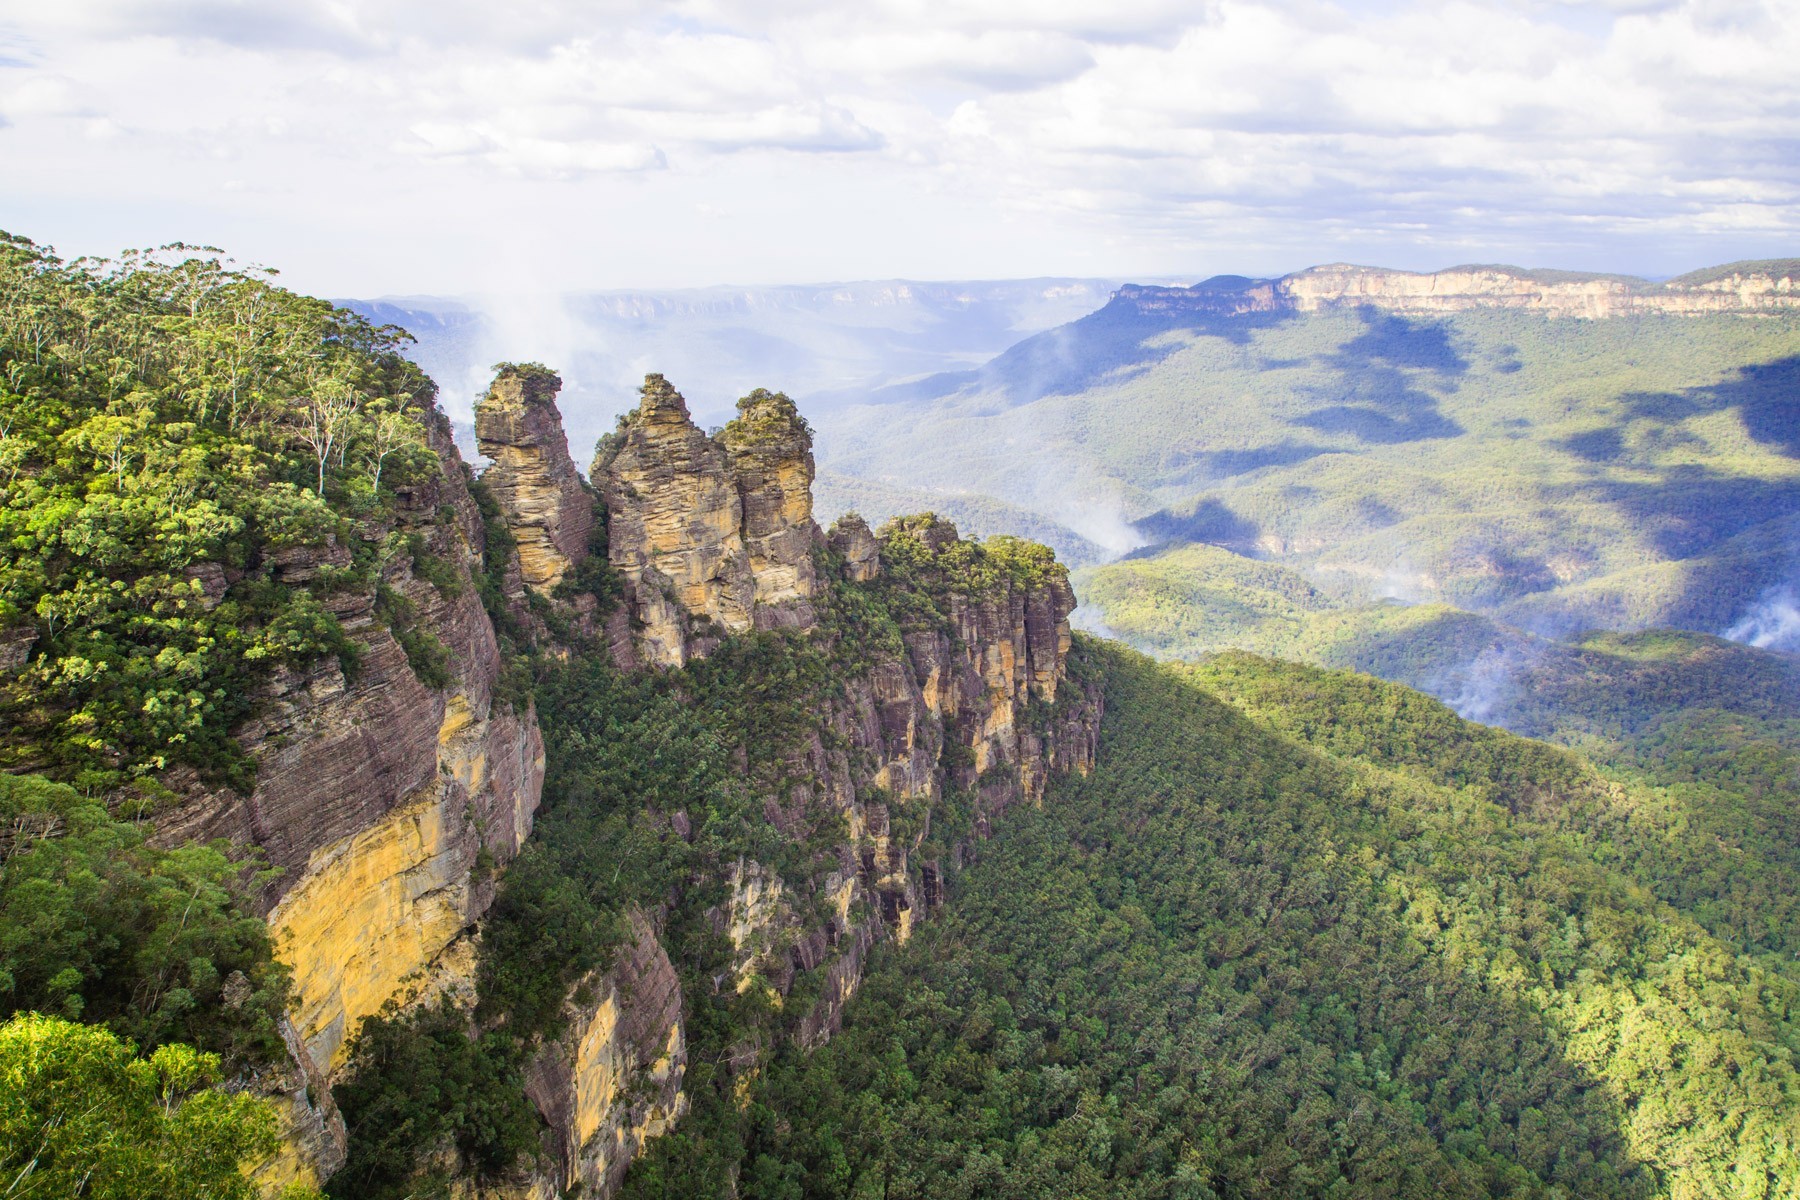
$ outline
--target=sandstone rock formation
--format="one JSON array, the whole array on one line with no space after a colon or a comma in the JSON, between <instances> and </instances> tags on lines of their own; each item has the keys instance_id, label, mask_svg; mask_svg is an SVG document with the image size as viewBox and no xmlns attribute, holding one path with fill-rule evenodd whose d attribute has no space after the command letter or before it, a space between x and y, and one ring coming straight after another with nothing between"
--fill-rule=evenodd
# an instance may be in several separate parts
<instances>
[{"instance_id":1,"label":"sandstone rock formation","mask_svg":"<svg viewBox=\"0 0 1800 1200\"><path fill-rule=\"evenodd\" d=\"M829 536L829 543L845 560L846 577L853 582L866 582L878 576L880 572L879 543L861 516L856 514L847 514L834 523Z\"/></svg>"},{"instance_id":2,"label":"sandstone rock formation","mask_svg":"<svg viewBox=\"0 0 1800 1200\"><path fill-rule=\"evenodd\" d=\"M291 1044L298 1057L290 1078L276 1082L289 1100L288 1148L264 1175L273 1182L328 1175L342 1158L344 1132L324 1083L343 1060L345 1041L363 1018L429 985L493 898L492 868L510 861L529 832L541 792L545 757L534 712L497 702L493 690L503 668L492 625L481 605L469 570L480 566L484 530L444 418L433 413L427 428L443 469L439 478L402 497L401 521L458 580L449 593L415 575L405 554L388 561L382 581L414 606L416 624L444 644L452 678L442 689L421 682L366 591L333 592L326 600L363 651L353 679L333 659L275 676L253 719L237 733L257 765L257 785L249 795L193 790L188 801L159 820L157 839L167 844L224 836L256 847L283 873L265 896L278 956L294 969ZM277 576L289 586L314 583L323 567L349 565L348 550L331 545L284 553Z\"/></svg>"},{"instance_id":3,"label":"sandstone rock formation","mask_svg":"<svg viewBox=\"0 0 1800 1200\"><path fill-rule=\"evenodd\" d=\"M610 560L626 582L627 601L640 628L638 651L645 662L676 667L711 648L720 636L758 628L811 626L811 600L817 587L811 554L819 534L811 516L812 459L810 433L787 397L759 391L739 402L740 416L715 440L692 423L684 399L661 375L647 376L639 406L625 417L591 472L607 500Z\"/></svg>"},{"instance_id":4,"label":"sandstone rock formation","mask_svg":"<svg viewBox=\"0 0 1800 1200\"><path fill-rule=\"evenodd\" d=\"M594 996L591 1002L567 1006L565 1035L541 1049L529 1068L525 1090L549 1125L555 1160L551 1194L607 1197L618 1187L628 1167L647 1141L667 1131L687 1108L681 1085L687 1063L678 977L644 913L632 912L628 918L630 938L609 969L579 983L572 994Z\"/></svg>"},{"instance_id":5,"label":"sandstone rock formation","mask_svg":"<svg viewBox=\"0 0 1800 1200\"><path fill-rule=\"evenodd\" d=\"M555 397L562 384L558 376L540 366L504 366L474 412L480 452L494 461L481 478L502 508L518 548L520 571L524 584L545 595L586 557L594 520L593 502L571 459Z\"/></svg>"},{"instance_id":6,"label":"sandstone rock formation","mask_svg":"<svg viewBox=\"0 0 1800 1200\"><path fill-rule=\"evenodd\" d=\"M1157 316L1297 312L1363 306L1404 314L1440 314L1486 308L1526 309L1557 316L1599 319L1646 313L1685 315L1713 313L1753 314L1800 308L1800 268L1794 262L1737 264L1660 283L1625 276L1525 270L1503 266L1464 266L1428 274L1338 264L1316 267L1270 281L1222 275L1185 289L1129 285L1115 294L1115 302L1144 315Z\"/></svg>"},{"instance_id":7,"label":"sandstone rock formation","mask_svg":"<svg viewBox=\"0 0 1800 1200\"><path fill-rule=\"evenodd\" d=\"M714 920L735 947L735 986L788 991L801 970L823 975L819 998L798 1018L801 1041L816 1045L836 1029L870 947L883 936L903 939L942 897L946 864L1006 805L1039 798L1052 772L1085 769L1095 753L1099 698L1067 680L1072 596L1065 571L1040 548L962 542L950 524L926 517L889 524L879 537L853 517L824 535L812 520L810 431L786 396L755 391L716 439L696 429L675 389L651 375L639 406L603 448L594 473L608 501L610 557L625 586L608 638L621 667L677 668L730 635L779 628L832 646L844 627L823 621L837 602L881 608L903 590L904 629L857 652L764 808L780 830L846 829L820 875L794 881L755 861L738 861ZM250 796L199 790L160 825L165 842L222 836L257 845L285 873L264 897L279 956L293 968L292 1068L262 1086L287 1098L286 1144L259 1176L270 1187L328 1176L343 1158L344 1130L329 1093L357 1025L392 1001L472 1003L475 925L493 899L495 879L529 834L546 766L535 714L496 695L506 663L476 586L488 532L440 413L428 423L443 472L403 497L395 529L372 531L381 545L415 548L385 555L381 583L409 605L415 626L446 646L450 680L441 687L424 683L368 589L322 587L353 558L338 544L284 552L276 570L283 584L319 587L362 653L352 676L334 660L276 676L241 736L260 769ZM569 991L561 1036L535 1047L525 1089L546 1123L546 1158L498 1181L457 1180L455 1195L482 1200L612 1195L633 1158L682 1114L686 1047L679 980L655 933L660 914L629 913L629 938L614 960ZM482 404L482 445L496 459L487 483L520 550L505 566L518 594L548 591L582 564L595 507L568 460L548 372L504 371ZM918 862L934 813L954 799L972 824ZM753 1070L761 1045L734 1049L732 1070Z\"/></svg>"},{"instance_id":8,"label":"sandstone rock formation","mask_svg":"<svg viewBox=\"0 0 1800 1200\"><path fill-rule=\"evenodd\" d=\"M824 540L841 553L845 583L879 580L884 541L909 563L906 588L927 591L945 619L906 630L896 651L875 656L864 671L844 680L841 699L826 714L826 729L789 764L788 776L804 781L770 803L776 823L802 823L804 812L839 811L849 832L837 866L820 887L830 916L821 927L798 915L815 906L790 899L784 882L759 863L738 864L717 926L737 947L737 987L759 976L784 994L799 971L823 971L821 995L800 1023L801 1041L813 1046L831 1036L861 978L863 956L879 937L907 938L917 920L942 899L943 862L912 860L930 830L929 815L956 793L974 807L975 833L985 834L990 818L1014 802L1039 800L1052 773L1087 770L1096 755L1100 696L1068 684L1067 668L1074 597L1064 569L1044 555L1017 572L1000 564L1001 556L963 542L949 523L927 517L890 523L879 542L857 517L841 521Z\"/></svg>"}]
</instances>

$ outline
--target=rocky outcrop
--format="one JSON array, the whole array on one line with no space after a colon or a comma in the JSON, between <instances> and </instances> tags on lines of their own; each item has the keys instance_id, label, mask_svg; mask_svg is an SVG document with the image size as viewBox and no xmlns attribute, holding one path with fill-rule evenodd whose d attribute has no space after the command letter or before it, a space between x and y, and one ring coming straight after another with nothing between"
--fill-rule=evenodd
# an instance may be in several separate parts
<instances>
[{"instance_id":1,"label":"rocky outcrop","mask_svg":"<svg viewBox=\"0 0 1800 1200\"><path fill-rule=\"evenodd\" d=\"M257 765L256 786L249 794L191 789L187 801L160 819L156 837L167 844L221 837L256 846L281 875L263 896L278 957L293 969L292 1044L298 1057L290 1080L275 1084L289 1099L288 1146L266 1173L270 1181L327 1176L342 1158L344 1133L324 1085L343 1061L346 1041L362 1019L468 968L467 933L492 900L494 871L510 860L528 835L541 792L545 756L534 713L494 698L503 666L492 625L479 600L470 569L480 570L484 528L444 419L434 412L426 420L442 473L402 495L396 529L366 531L391 548L416 537L417 553L390 553L380 571L390 613L404 606L415 628L443 645L449 678L443 687L423 683L367 589L324 590L327 569L349 567L352 555L339 544L283 552L275 568L279 583L318 588L361 653L352 675L335 658L275 675L239 737ZM428 582L413 569L424 554L437 561L439 583Z\"/></svg>"},{"instance_id":2,"label":"rocky outcrop","mask_svg":"<svg viewBox=\"0 0 1800 1200\"><path fill-rule=\"evenodd\" d=\"M1223 275L1184 289L1130 285L1116 292L1112 303L1140 315L1161 318L1317 311L1345 307L1367 307L1404 314L1425 315L1494 308L1540 311L1555 316L1601 319L1648 313L1691 315L1714 313L1756 314L1800 308L1800 262L1786 261L1736 264L1659 283L1628 276L1528 270L1504 266L1464 266L1427 274L1339 264L1316 267L1270 281Z\"/></svg>"},{"instance_id":3,"label":"rocky outcrop","mask_svg":"<svg viewBox=\"0 0 1800 1200\"><path fill-rule=\"evenodd\" d=\"M811 431L788 396L757 389L738 403L738 416L721 431L718 441L725 448L742 507L741 535L754 591L753 619L757 627L812 627L815 617L811 601L819 587L813 552L820 535L813 519L811 487L815 476Z\"/></svg>"},{"instance_id":4,"label":"rocky outcrop","mask_svg":"<svg viewBox=\"0 0 1800 1200\"><path fill-rule=\"evenodd\" d=\"M846 578L853 582L867 582L878 576L880 568L879 556L880 544L861 516L853 513L842 517L833 525L828 539L830 546L844 558Z\"/></svg>"},{"instance_id":5,"label":"rocky outcrop","mask_svg":"<svg viewBox=\"0 0 1800 1200\"><path fill-rule=\"evenodd\" d=\"M799 1019L799 1037L811 1046L831 1036L860 980L864 955L880 937L907 938L919 919L942 901L945 862L918 854L928 840L960 857L968 844L934 834L931 821L951 804L967 811L969 836L985 835L993 817L1012 803L1038 801L1053 773L1088 770L1097 750L1099 695L1068 679L1069 617L1076 603L1065 570L1043 548L1000 540L987 547L963 541L948 523L929 516L889 523L878 540L858 517L841 521L826 538L844 585L908 591L942 619L918 619L903 631L900 643L842 681L841 696L827 708L823 732L788 766L788 776L802 781L768 806L776 824L802 828L808 812L838 811L848 832L836 870L816 885L817 897L804 896L761 864L737 864L728 901L717 915L717 927L737 947L736 986L743 990L759 977L784 994L801 971L822 972L818 997ZM884 578L883 555L895 556L902 577ZM822 909L830 914L821 926L800 915Z\"/></svg>"},{"instance_id":6,"label":"rocky outcrop","mask_svg":"<svg viewBox=\"0 0 1800 1200\"><path fill-rule=\"evenodd\" d=\"M500 506L516 542L520 573L524 585L546 595L586 557L594 522L593 502L572 461L555 398L562 380L541 366L504 366L475 409L475 429L481 453L494 461L481 478Z\"/></svg>"},{"instance_id":7,"label":"rocky outcrop","mask_svg":"<svg viewBox=\"0 0 1800 1200\"><path fill-rule=\"evenodd\" d=\"M786 396L759 391L739 402L739 416L715 440L694 425L681 395L661 375L647 375L638 407L622 419L618 432L604 442L591 472L603 492L609 514L609 554L624 582L641 661L674 667L705 653L725 635L775 627L807 628L814 622L811 601L818 585L811 556L819 535L812 519L810 487L814 472L809 431Z\"/></svg>"},{"instance_id":8,"label":"rocky outcrop","mask_svg":"<svg viewBox=\"0 0 1800 1200\"><path fill-rule=\"evenodd\" d=\"M592 1001L567 1005L563 1036L540 1049L527 1072L526 1091L548 1124L555 1167L554 1194L606 1197L614 1191L646 1141L667 1131L687 1108L681 1086L687 1062L679 980L648 919L641 912L628 913L629 938L609 968L578 984L572 995L592 997Z\"/></svg>"}]
</instances>

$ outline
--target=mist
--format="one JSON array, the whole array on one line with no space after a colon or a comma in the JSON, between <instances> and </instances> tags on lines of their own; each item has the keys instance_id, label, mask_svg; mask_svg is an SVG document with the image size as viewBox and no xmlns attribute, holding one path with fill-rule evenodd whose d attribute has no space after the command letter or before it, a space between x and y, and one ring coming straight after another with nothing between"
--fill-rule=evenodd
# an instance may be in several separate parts
<instances>
[{"instance_id":1,"label":"mist","mask_svg":"<svg viewBox=\"0 0 1800 1200\"><path fill-rule=\"evenodd\" d=\"M1740 620L1723 632L1725 638L1758 648L1800 654L1800 594L1790 582L1768 588Z\"/></svg>"}]
</instances>

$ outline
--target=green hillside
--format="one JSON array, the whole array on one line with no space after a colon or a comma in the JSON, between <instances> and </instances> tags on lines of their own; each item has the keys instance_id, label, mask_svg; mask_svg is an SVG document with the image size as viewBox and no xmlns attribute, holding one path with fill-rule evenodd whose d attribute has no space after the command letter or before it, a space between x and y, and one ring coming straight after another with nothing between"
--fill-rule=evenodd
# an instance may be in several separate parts
<instances>
[{"instance_id":1,"label":"green hillside","mask_svg":"<svg viewBox=\"0 0 1800 1200\"><path fill-rule=\"evenodd\" d=\"M741 1179L746 1197L822 1197L1793 1196L1800 1176L1795 968L1690 903L1683 882L1709 869L1726 889L1765 869L1792 883L1779 830L1748 842L1703 844L1684 862L1657 856L1670 832L1564 752L1462 723L1440 705L1395 686L1237 655L1203 668L1164 666L1092 643L1086 651L1105 672L1108 713L1099 768L1053 787L1041 810L1013 815L954 887L946 913L905 946L880 955L843 1035L809 1057L788 1055L759 1087ZM1780 891L1748 892L1744 916L1788 921Z\"/></svg>"},{"instance_id":2,"label":"green hillside","mask_svg":"<svg viewBox=\"0 0 1800 1200\"><path fill-rule=\"evenodd\" d=\"M1494 309L1419 319L1365 310L1207 317L1136 313L1116 302L1106 310L1023 343L979 372L945 378L821 420L821 441L830 469L917 487L971 489L1045 513L1076 503L1128 517L1147 543L1211 542L1299 569L1319 588L1368 599L1390 594L1567 627L1672 625L1716 631L1793 566L1792 517L1799 511L1800 317L1648 316L1589 321Z\"/></svg>"}]
</instances>

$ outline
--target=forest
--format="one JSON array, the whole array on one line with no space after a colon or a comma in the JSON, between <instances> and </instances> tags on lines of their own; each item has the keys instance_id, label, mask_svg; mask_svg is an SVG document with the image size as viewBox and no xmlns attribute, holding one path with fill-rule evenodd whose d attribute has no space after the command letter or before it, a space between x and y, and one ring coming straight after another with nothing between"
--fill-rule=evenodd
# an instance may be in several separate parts
<instances>
[{"instance_id":1,"label":"forest","mask_svg":"<svg viewBox=\"0 0 1800 1200\"><path fill-rule=\"evenodd\" d=\"M870 788L893 841L944 869L943 894L908 936L876 940L838 1035L805 1043L798 1030L827 985L824 967L731 979L741 957L718 915L744 862L778 874L802 920L825 919L847 815L822 804L781 813L802 750L843 740L830 719L855 681L920 637L959 638L956 605L1061 580L1048 548L1003 534L966 540L930 513L883 526L877 577L853 580L839 549L817 544L816 627L738 634L678 670L622 669L570 615L578 599L602 622L620 598L599 497L592 556L549 596L515 605L506 569L515 548L492 494L472 478L484 554L472 581L502 650L493 702L541 727L546 775L533 833L510 864L477 854L468 886L489 889L467 991L389 1008L352 1029L329 1091L348 1131L347 1159L330 1179L284 1196L376 1200L502 1192L547 1154L548 1123L526 1092L534 1055L566 1030L572 997L647 928L674 965L686 1042L685 1116L644 1148L619 1192L632 1200L997 1197L1789 1197L1800 1195L1800 849L1793 834L1795 682L1789 660L1693 633L1591 634L1534 651L1515 721L1559 745L1470 722L1421 691L1336 667L1424 672L1433 647L1477 648L1496 637L1488 618L1439 607L1343 609L1291 569L1204 546L1140 560L1118 584L1193 660L1158 663L1113 641L1077 636L1057 702L1021 706L1024 733L1047 731L1070 696L1105 700L1094 768L1052 777L1040 803L993 810L966 745L946 751L942 792L906 801ZM333 606L363 597L422 684L441 689L450 652L383 581L400 567L444 592L466 585L395 519L405 491L436 477L434 388L404 357L404 338L191 246L77 263L9 237L0 254L0 1116L0 1178L16 1197L244 1197L282 1137L268 1087L290 1062L282 1027L295 987L261 914L272 868L242 843L165 843L156 828L182 788L254 789L257 770L233 735L281 673L332 660L353 680L362 650ZM1215 638L1248 628L1322 667L1221 649ZM296 581L281 563L330 545L341 562Z\"/></svg>"},{"instance_id":2,"label":"forest","mask_svg":"<svg viewBox=\"0 0 1800 1200\"><path fill-rule=\"evenodd\" d=\"M1104 643L1086 644L1105 678L1108 716L1099 768L1056 784L1041 810L1015 813L954 885L946 914L905 947L885 949L843 1035L812 1055L785 1054L757 1088L743 1194L760 1197L1786 1196L1794 1194L1799 1093L1792 957L1709 919L1676 873L1701 867L1616 850L1637 817L1575 756L1461 721L1439 704L1401 687L1238 654L1196 667L1160 665ZM1782 856L1786 837L1767 827L1741 850ZM1749 905L1775 916L1781 890Z\"/></svg>"}]
</instances>

